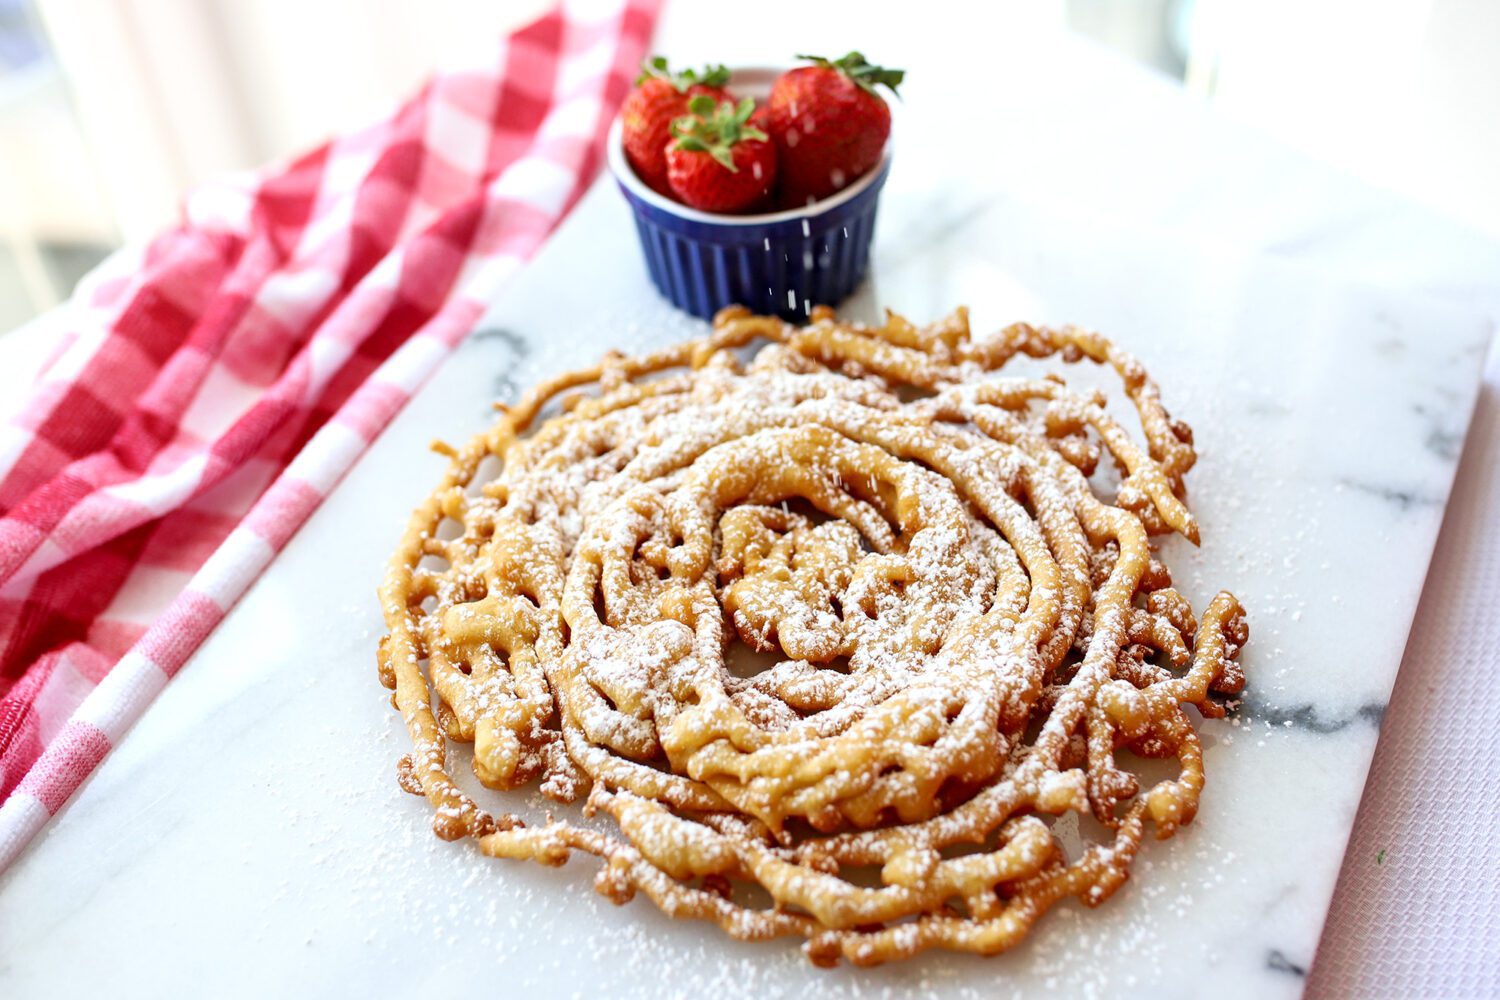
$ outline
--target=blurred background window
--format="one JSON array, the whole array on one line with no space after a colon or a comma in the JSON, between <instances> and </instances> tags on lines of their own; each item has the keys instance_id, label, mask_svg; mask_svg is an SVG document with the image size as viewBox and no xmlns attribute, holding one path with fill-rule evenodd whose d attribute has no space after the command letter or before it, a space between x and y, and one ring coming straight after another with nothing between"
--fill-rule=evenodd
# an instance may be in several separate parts
<instances>
[{"instance_id":1,"label":"blurred background window","mask_svg":"<svg viewBox=\"0 0 1500 1000\"><path fill-rule=\"evenodd\" d=\"M116 245L118 237L109 207L101 196L62 74L34 6L27 0L0 0L0 332L6 331L65 296L79 277Z\"/></svg>"},{"instance_id":2,"label":"blurred background window","mask_svg":"<svg viewBox=\"0 0 1500 1000\"><path fill-rule=\"evenodd\" d=\"M378 117L420 84L431 68L485 49L496 37L546 9L545 0L26 0L0 0L0 334L65 297L80 274L123 241L142 241L174 220L183 193L210 177L294 154L331 134ZM984 21L982 31L1072 31L1149 67L1232 116L1307 154L1500 237L1500 0L994 0L985 4L929 0L932 21ZM865 0L862 17L902 16L908 5Z\"/></svg>"},{"instance_id":3,"label":"blurred background window","mask_svg":"<svg viewBox=\"0 0 1500 1000\"><path fill-rule=\"evenodd\" d=\"M45 42L27 6L19 0L0 0L0 69L8 78L12 78L23 71L50 62Z\"/></svg>"}]
</instances>

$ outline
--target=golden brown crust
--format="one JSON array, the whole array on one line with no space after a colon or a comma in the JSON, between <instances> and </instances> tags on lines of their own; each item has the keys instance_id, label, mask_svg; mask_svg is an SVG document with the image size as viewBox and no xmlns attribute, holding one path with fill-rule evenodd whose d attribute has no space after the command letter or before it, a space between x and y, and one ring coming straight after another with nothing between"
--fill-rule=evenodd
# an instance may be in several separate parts
<instances>
[{"instance_id":1,"label":"golden brown crust","mask_svg":"<svg viewBox=\"0 0 1500 1000\"><path fill-rule=\"evenodd\" d=\"M397 770L401 786L430 800L439 837L472 837L485 854L557 865L577 850L604 860L595 887L617 903L642 891L668 914L712 920L738 939L799 935L812 962L874 964L936 947L992 954L1014 945L1055 901L1069 895L1096 906L1122 884L1148 824L1163 839L1194 817L1203 782L1201 746L1184 705L1221 716L1217 696L1238 693L1244 679L1232 662L1247 635L1239 602L1221 592L1198 620L1150 549L1150 536L1174 530L1197 543L1199 527L1183 501L1183 477L1195 460L1189 428L1169 417L1142 366L1095 333L1016 325L976 342L963 310L924 328L893 315L878 329L841 322L824 309L803 329L733 308L718 316L711 336L637 358L617 355L539 386L451 457L443 483L415 512L380 589L387 627L378 662L415 746ZM447 773L448 740L472 743L476 777L499 790L539 782L544 795L607 812L620 835L553 819L536 828L485 812ZM1073 394L1058 380L998 376L1015 355L1093 360L1116 370L1145 430L1144 449L1107 413L1102 396ZM1069 859L1043 816L1088 812L1109 836ZM1178 760L1179 776L1143 789L1119 751ZM765 670L742 677L725 659L736 643L780 658ZM1112 504L1100 498L1090 477L1105 453L1121 472ZM746 884L770 893L771 908L745 903ZM501 471L481 477L481 463L493 456ZM747 363L741 348L768 340Z\"/></svg>"}]
</instances>

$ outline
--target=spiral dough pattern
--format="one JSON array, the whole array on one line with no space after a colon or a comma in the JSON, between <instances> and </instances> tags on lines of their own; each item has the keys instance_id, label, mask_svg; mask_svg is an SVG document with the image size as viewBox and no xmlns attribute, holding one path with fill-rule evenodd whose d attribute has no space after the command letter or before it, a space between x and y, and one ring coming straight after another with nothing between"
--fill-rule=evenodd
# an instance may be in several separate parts
<instances>
[{"instance_id":1,"label":"spiral dough pattern","mask_svg":"<svg viewBox=\"0 0 1500 1000\"><path fill-rule=\"evenodd\" d=\"M575 851L600 858L596 889L619 904L642 892L669 915L712 920L737 939L799 936L812 962L874 964L937 948L992 954L1017 944L1052 903L1069 895L1096 906L1124 882L1147 827L1163 839L1194 818L1204 781L1201 744L1185 705L1214 718L1245 683L1234 659L1248 635L1240 603L1220 592L1197 617L1153 551L1152 537L1175 531L1197 544L1199 528L1184 502L1183 477L1195 460L1190 429L1167 414L1145 369L1098 334L1017 324L987 338L971 338L965 310L922 328L892 314L880 328L847 323L821 309L801 328L732 308L716 318L711 335L641 357L617 355L540 385L461 450L438 446L452 461L439 487L415 512L380 587L386 625L378 666L415 746L397 768L402 787L429 800L440 838L472 838L483 854L560 865ZM448 772L449 743L471 743L476 778L495 790L536 784L550 799L585 802L581 821L488 813L456 785ZM1103 395L1072 393L1061 379L1005 376L1006 363L1021 355L1112 367L1140 418L1142 445L1107 412ZM1090 814L1104 833L1070 857L1051 827L1054 816ZM1142 757L1175 760L1175 776L1148 786L1130 767Z\"/></svg>"}]
</instances>

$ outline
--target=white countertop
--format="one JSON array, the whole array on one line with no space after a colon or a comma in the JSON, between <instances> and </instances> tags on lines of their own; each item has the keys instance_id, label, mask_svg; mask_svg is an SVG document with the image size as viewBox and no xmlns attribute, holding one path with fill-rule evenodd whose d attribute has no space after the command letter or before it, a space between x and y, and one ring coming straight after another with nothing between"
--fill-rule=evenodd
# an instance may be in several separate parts
<instances>
[{"instance_id":1,"label":"white countertop","mask_svg":"<svg viewBox=\"0 0 1500 1000\"><path fill-rule=\"evenodd\" d=\"M872 55L902 51L910 73L894 174L883 198L872 281L849 307L858 314L886 304L922 320L967 301L981 330L1020 317L1093 324L1141 355L1164 386L1168 406L1196 428L1202 460L1188 479L1206 540L1200 553L1174 552L1179 580L1198 605L1219 585L1237 591L1250 609L1248 724L1208 724L1208 783L1198 821L1172 841L1146 850L1130 885L1097 912L1063 905L1018 952L990 962L937 955L878 970L811 973L794 947L729 943L714 929L670 923L641 901L617 911L589 891L590 865L579 861L560 872L489 861L431 836L425 805L397 791L393 768L406 739L375 678L376 580L409 510L440 471L423 447L434 434L458 440L487 422L486 404L546 370L575 366L609 345L636 348L695 332L649 292L621 199L605 178L494 311L309 522L89 782L0 882L0 994L46 995L59 983L112 995L400 992L484 988L560 996L603 990L633 994L911 991L982 995L1032 992L1192 995L1211 975L1216 995L1295 995L1311 960L1451 478L1492 315L1500 314L1500 248L1218 121L1167 83L1093 48L1061 40L1014 51L992 39L949 39L946 49L886 31L860 44ZM984 42L1002 132L963 139L943 95L970 88L965 52ZM659 35L661 49L690 58L703 50L701 13L671 9ZM762 62L784 46L765 35L726 40L724 61Z\"/></svg>"}]
</instances>

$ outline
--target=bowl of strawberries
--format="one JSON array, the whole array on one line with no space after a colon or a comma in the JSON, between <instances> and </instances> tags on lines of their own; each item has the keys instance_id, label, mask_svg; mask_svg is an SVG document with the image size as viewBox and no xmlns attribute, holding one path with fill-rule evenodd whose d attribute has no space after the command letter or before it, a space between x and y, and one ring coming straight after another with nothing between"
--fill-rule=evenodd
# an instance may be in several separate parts
<instances>
[{"instance_id":1,"label":"bowl of strawberries","mask_svg":"<svg viewBox=\"0 0 1500 1000\"><path fill-rule=\"evenodd\" d=\"M860 283L867 269L879 195L891 167L891 110L876 88L881 85L895 93L903 72L872 65L857 51L837 60L798 55L808 64L788 70L754 67L728 71L723 66L673 73L661 57L648 60L609 135L609 166L633 211L648 271L657 289L678 308L704 318L733 303L793 320L806 319L815 305L837 305Z\"/></svg>"}]
</instances>

